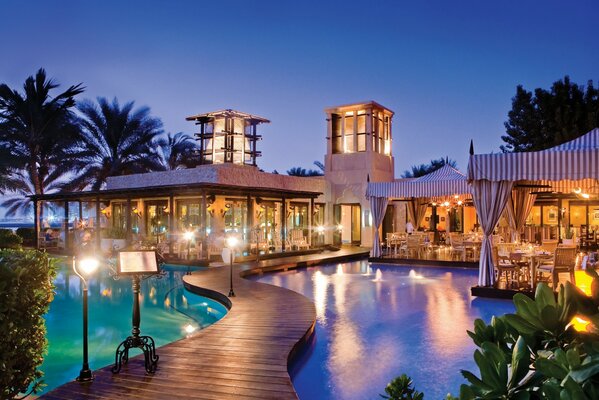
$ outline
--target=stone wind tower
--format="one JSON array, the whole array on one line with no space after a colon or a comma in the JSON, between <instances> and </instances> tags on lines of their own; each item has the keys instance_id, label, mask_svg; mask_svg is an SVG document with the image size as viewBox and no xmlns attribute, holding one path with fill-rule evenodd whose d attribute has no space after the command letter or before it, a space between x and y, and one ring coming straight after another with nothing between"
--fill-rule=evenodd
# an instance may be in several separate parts
<instances>
[{"instance_id":1,"label":"stone wind tower","mask_svg":"<svg viewBox=\"0 0 599 400\"><path fill-rule=\"evenodd\" d=\"M390 181L394 180L394 161L391 150L392 146L392 119L395 113L374 101L370 101L333 107L325 109L327 124L327 153L325 157L325 177L328 184L327 205L330 209L328 215L333 217L331 221L335 226L332 239L334 243L372 245L372 220L369 202L365 196L368 177L371 182Z\"/></svg>"}]
</instances>

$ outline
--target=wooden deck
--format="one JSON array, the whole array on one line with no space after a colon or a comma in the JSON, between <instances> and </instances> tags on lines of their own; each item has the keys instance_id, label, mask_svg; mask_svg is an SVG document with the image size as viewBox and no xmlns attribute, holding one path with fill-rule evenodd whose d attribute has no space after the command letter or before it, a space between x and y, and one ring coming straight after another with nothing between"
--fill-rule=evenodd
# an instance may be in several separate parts
<instances>
[{"instance_id":1,"label":"wooden deck","mask_svg":"<svg viewBox=\"0 0 599 400\"><path fill-rule=\"evenodd\" d=\"M41 398L48 399L114 399L118 398L151 399L298 399L288 374L288 361L312 334L315 322L315 305L303 296L290 290L243 279L242 275L367 257L368 251L362 248L345 248L338 251L261 261L234 267L234 288L236 296L229 302L225 295L229 290L229 267L216 267L184 277L185 288L199 294L209 296L227 304L231 308L224 318L189 338L180 340L156 349L160 358L157 372L151 376L145 373L143 359L138 356L130 359L129 364L124 366L120 374L112 375L109 366L94 372L96 380L85 384L72 381L51 391ZM142 332L149 335L153 332Z\"/></svg>"}]
</instances>

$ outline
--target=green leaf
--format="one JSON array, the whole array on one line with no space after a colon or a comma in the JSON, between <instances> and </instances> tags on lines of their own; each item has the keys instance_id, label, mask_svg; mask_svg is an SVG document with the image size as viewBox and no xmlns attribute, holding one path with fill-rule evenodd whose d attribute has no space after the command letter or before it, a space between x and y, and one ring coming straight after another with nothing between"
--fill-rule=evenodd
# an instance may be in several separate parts
<instances>
[{"instance_id":1,"label":"green leaf","mask_svg":"<svg viewBox=\"0 0 599 400\"><path fill-rule=\"evenodd\" d=\"M521 334L528 335L532 335L542 329L532 324L528 321L519 315L513 314L506 314L504 317L509 324L513 327Z\"/></svg>"},{"instance_id":2,"label":"green leaf","mask_svg":"<svg viewBox=\"0 0 599 400\"><path fill-rule=\"evenodd\" d=\"M599 359L591 362L582 364L577 368L570 371L569 375L576 383L581 383L594 376L599 373Z\"/></svg>"},{"instance_id":3,"label":"green leaf","mask_svg":"<svg viewBox=\"0 0 599 400\"><path fill-rule=\"evenodd\" d=\"M521 380L526 376L529 371L530 359L530 353L528 349L527 345L523 337L520 335L517 341L512 350L512 359L511 363L512 371L512 375L509 382L508 387L512 388L516 387Z\"/></svg>"},{"instance_id":4,"label":"green leaf","mask_svg":"<svg viewBox=\"0 0 599 400\"><path fill-rule=\"evenodd\" d=\"M555 361L550 359L542 358L538 358L534 364L537 370L546 375L555 378L559 380L563 380L567 376L568 372L565 368Z\"/></svg>"},{"instance_id":5,"label":"green leaf","mask_svg":"<svg viewBox=\"0 0 599 400\"><path fill-rule=\"evenodd\" d=\"M548 305L555 307L556 305L555 295L553 291L549 287L546 283L542 282L537 287L535 294L535 302L537 306L538 311L541 312L544 307Z\"/></svg>"}]
</instances>

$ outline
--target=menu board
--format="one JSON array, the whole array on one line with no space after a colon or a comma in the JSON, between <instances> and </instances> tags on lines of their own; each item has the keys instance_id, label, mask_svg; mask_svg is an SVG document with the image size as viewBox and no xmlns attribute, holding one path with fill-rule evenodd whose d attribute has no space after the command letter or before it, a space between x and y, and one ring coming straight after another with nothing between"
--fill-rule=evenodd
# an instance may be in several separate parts
<instances>
[{"instance_id":1,"label":"menu board","mask_svg":"<svg viewBox=\"0 0 599 400\"><path fill-rule=\"evenodd\" d=\"M155 251L121 251L118 256L117 269L118 274L159 274L159 268L156 253Z\"/></svg>"}]
</instances>

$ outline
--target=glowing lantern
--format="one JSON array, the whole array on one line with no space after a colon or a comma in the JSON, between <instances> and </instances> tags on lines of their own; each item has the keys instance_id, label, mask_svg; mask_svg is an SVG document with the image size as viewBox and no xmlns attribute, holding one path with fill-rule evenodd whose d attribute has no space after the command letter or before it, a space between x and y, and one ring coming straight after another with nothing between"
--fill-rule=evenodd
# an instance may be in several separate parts
<instances>
[{"instance_id":1,"label":"glowing lantern","mask_svg":"<svg viewBox=\"0 0 599 400\"><path fill-rule=\"evenodd\" d=\"M575 277L576 285L585 295L590 296L592 292L591 287L593 279L591 276L587 275L584 270L575 270ZM581 332L586 332L586 329L590 322L587 320L579 316L575 316L572 320L571 323L575 330Z\"/></svg>"}]
</instances>

